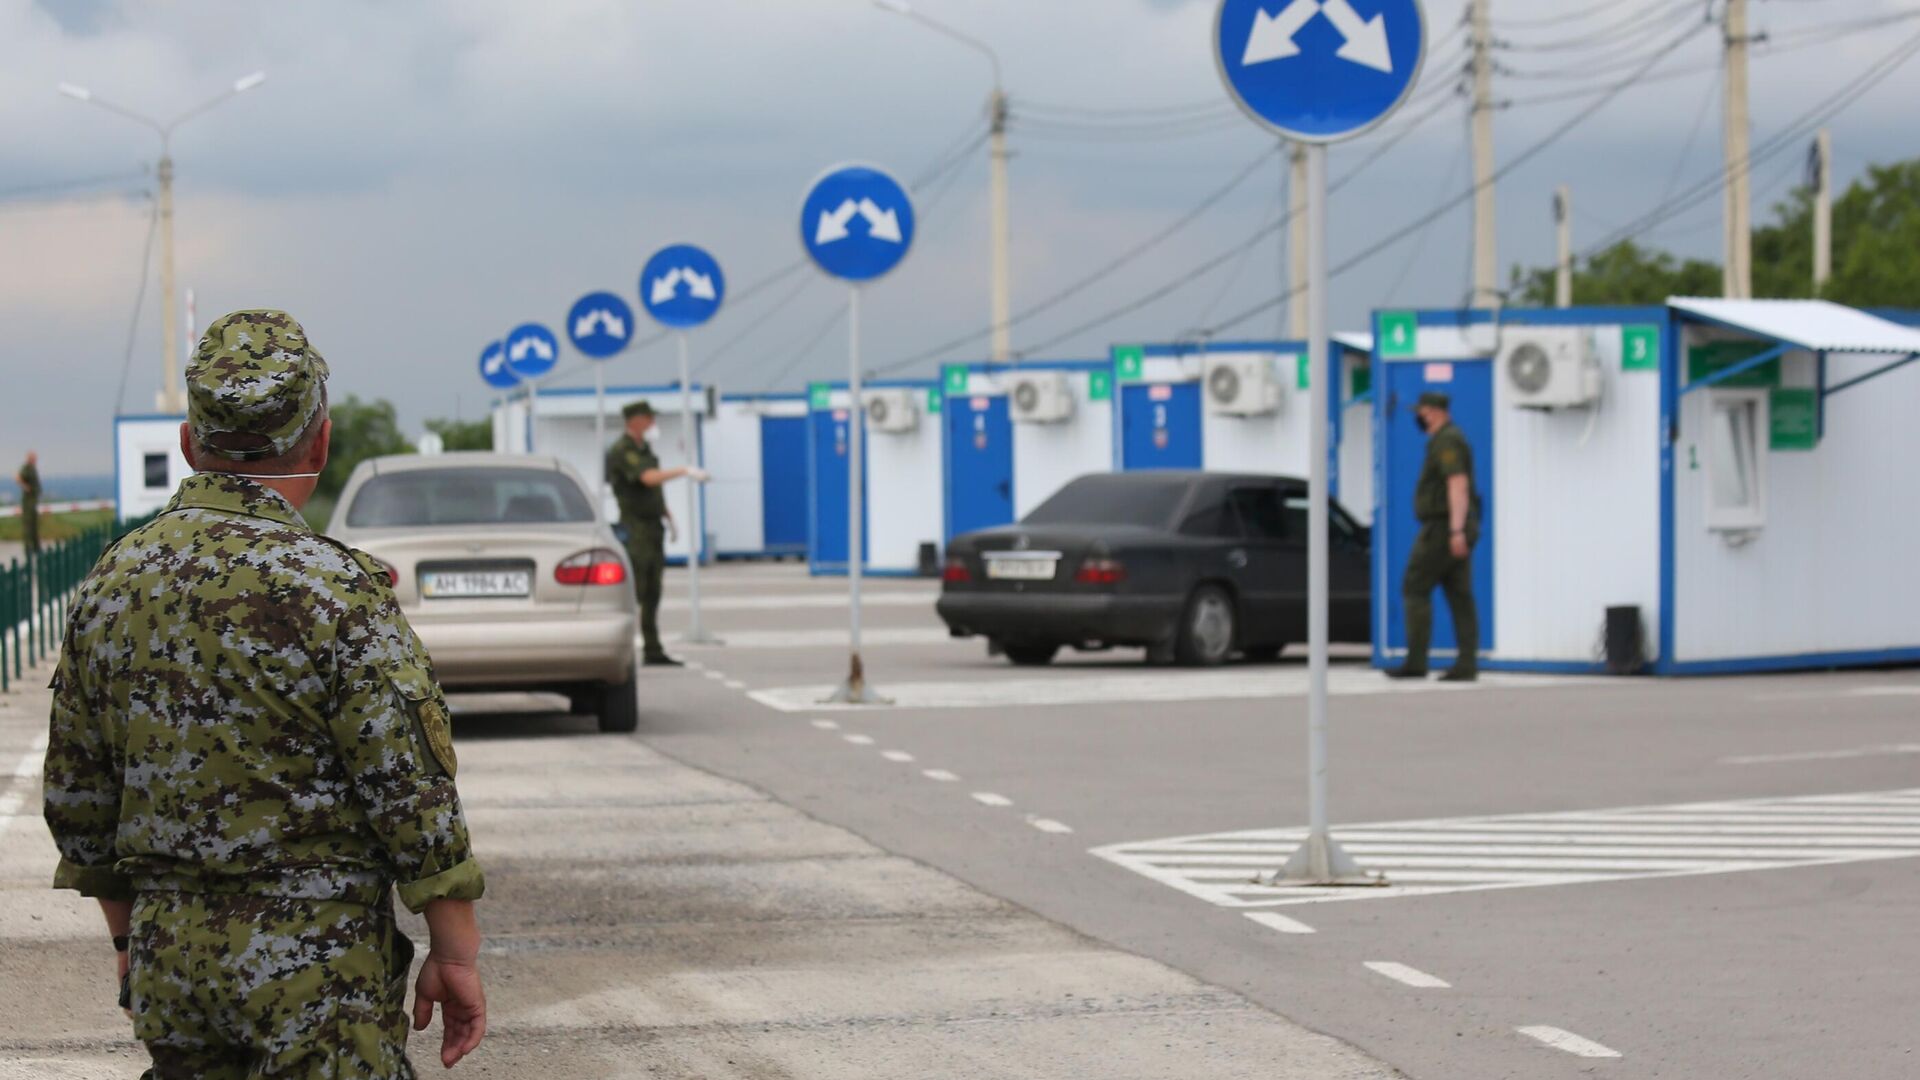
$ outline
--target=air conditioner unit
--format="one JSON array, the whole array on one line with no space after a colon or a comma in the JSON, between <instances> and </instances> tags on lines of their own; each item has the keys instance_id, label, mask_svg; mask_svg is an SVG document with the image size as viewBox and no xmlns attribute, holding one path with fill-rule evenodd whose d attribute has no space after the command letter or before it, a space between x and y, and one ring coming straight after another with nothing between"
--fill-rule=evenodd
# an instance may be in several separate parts
<instances>
[{"instance_id":1,"label":"air conditioner unit","mask_svg":"<svg viewBox=\"0 0 1920 1080\"><path fill-rule=\"evenodd\" d=\"M1012 374L1006 381L1010 417L1016 422L1031 423L1047 423L1065 421L1073 415L1074 395L1066 374L1058 371Z\"/></svg>"},{"instance_id":2,"label":"air conditioner unit","mask_svg":"<svg viewBox=\"0 0 1920 1080\"><path fill-rule=\"evenodd\" d=\"M1589 333L1585 329L1528 328L1523 331L1507 331L1497 362L1513 401L1520 407L1540 409L1572 408L1589 405L1600 399L1605 385L1602 367L1592 348Z\"/></svg>"},{"instance_id":3,"label":"air conditioner unit","mask_svg":"<svg viewBox=\"0 0 1920 1080\"><path fill-rule=\"evenodd\" d=\"M903 433L915 430L920 420L915 391L903 389L887 389L870 392L866 397L865 409L868 429L881 433Z\"/></svg>"},{"instance_id":4,"label":"air conditioner unit","mask_svg":"<svg viewBox=\"0 0 1920 1080\"><path fill-rule=\"evenodd\" d=\"M1207 357L1204 370L1204 385L1210 411L1217 414L1246 416L1270 414L1280 409L1284 392L1280 383L1274 378L1271 358L1266 354Z\"/></svg>"}]
</instances>

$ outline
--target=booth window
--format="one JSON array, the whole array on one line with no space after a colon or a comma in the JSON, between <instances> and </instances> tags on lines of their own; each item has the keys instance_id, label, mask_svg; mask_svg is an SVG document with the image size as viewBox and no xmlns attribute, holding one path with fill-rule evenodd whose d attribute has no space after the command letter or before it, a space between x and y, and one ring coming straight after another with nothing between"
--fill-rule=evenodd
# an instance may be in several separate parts
<instances>
[{"instance_id":1,"label":"booth window","mask_svg":"<svg viewBox=\"0 0 1920 1080\"><path fill-rule=\"evenodd\" d=\"M1765 390L1749 389L1710 390L1705 455L1708 529L1740 532L1759 529L1765 522L1765 442L1769 424L1767 396Z\"/></svg>"},{"instance_id":2,"label":"booth window","mask_svg":"<svg viewBox=\"0 0 1920 1080\"><path fill-rule=\"evenodd\" d=\"M169 486L169 466L168 455L164 453L150 453L143 456L143 478L144 488L148 490L166 490Z\"/></svg>"}]
</instances>

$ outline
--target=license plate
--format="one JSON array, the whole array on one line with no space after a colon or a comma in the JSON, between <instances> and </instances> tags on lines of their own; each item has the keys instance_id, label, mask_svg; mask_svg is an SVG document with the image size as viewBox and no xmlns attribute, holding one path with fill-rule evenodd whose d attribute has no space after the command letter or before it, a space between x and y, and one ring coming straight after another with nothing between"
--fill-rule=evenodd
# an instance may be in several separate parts
<instances>
[{"instance_id":1,"label":"license plate","mask_svg":"<svg viewBox=\"0 0 1920 1080\"><path fill-rule=\"evenodd\" d=\"M986 573L989 578L1003 580L1050 580L1055 576L1057 559L987 559L986 564Z\"/></svg>"},{"instance_id":2,"label":"license plate","mask_svg":"<svg viewBox=\"0 0 1920 1080\"><path fill-rule=\"evenodd\" d=\"M428 573L422 576L422 593L425 598L526 597L530 592L531 576L527 571L465 571Z\"/></svg>"}]
</instances>

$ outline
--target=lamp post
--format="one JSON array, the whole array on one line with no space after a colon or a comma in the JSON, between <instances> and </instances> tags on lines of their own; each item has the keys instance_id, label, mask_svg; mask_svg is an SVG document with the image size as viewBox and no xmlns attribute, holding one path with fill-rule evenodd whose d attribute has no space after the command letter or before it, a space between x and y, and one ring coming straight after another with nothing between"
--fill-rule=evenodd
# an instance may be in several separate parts
<instances>
[{"instance_id":1,"label":"lamp post","mask_svg":"<svg viewBox=\"0 0 1920 1080\"><path fill-rule=\"evenodd\" d=\"M872 0L877 8L908 18L985 56L992 66L993 86L988 105L990 127L991 275L990 290L992 310L992 360L1004 363L1011 357L1010 234L1006 133L1008 102L1003 87L1001 63L996 52L984 42L915 10L904 0Z\"/></svg>"},{"instance_id":2,"label":"lamp post","mask_svg":"<svg viewBox=\"0 0 1920 1080\"><path fill-rule=\"evenodd\" d=\"M148 127L160 136L161 154L157 167L158 185L157 211L161 245L161 269L163 356L163 379L156 403L162 412L179 413L185 410L178 355L173 212L173 165L170 153L171 135L181 124L237 95L259 86L266 78L265 72L254 72L237 80L226 90L166 122L162 122L97 96L85 87L63 82L57 88L60 93L81 102L97 106Z\"/></svg>"}]
</instances>

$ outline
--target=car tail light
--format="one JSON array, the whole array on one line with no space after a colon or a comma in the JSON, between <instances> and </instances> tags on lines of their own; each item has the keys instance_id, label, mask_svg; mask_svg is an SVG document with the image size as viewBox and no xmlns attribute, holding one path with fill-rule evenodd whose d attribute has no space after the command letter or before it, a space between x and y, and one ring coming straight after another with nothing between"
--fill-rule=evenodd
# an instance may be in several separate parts
<instances>
[{"instance_id":1,"label":"car tail light","mask_svg":"<svg viewBox=\"0 0 1920 1080\"><path fill-rule=\"evenodd\" d=\"M1125 568L1119 560L1108 558L1088 558L1082 564L1075 576L1075 581L1082 584L1101 585L1113 585L1125 579Z\"/></svg>"},{"instance_id":2,"label":"car tail light","mask_svg":"<svg viewBox=\"0 0 1920 1080\"><path fill-rule=\"evenodd\" d=\"M578 585L609 586L623 584L627 579L626 569L618 552L604 548L595 548L569 557L556 567L554 574L555 581L563 585Z\"/></svg>"},{"instance_id":3,"label":"car tail light","mask_svg":"<svg viewBox=\"0 0 1920 1080\"><path fill-rule=\"evenodd\" d=\"M944 583L966 583L972 581L972 575L963 556L948 556L943 568L942 579Z\"/></svg>"}]
</instances>

